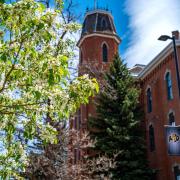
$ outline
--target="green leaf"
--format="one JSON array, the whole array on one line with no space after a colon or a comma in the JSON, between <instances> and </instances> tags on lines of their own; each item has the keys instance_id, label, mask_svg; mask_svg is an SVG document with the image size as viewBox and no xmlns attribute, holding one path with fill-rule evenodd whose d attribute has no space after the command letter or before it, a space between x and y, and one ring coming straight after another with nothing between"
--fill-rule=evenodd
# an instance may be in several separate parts
<instances>
[{"instance_id":1,"label":"green leaf","mask_svg":"<svg viewBox=\"0 0 180 180\"><path fill-rule=\"evenodd\" d=\"M28 76L27 81L26 80L27 85L31 85L32 83L32 76Z\"/></svg>"},{"instance_id":2,"label":"green leaf","mask_svg":"<svg viewBox=\"0 0 180 180\"><path fill-rule=\"evenodd\" d=\"M38 4L40 5L38 9L40 12L42 12L46 9L44 4L40 3Z\"/></svg>"},{"instance_id":3,"label":"green leaf","mask_svg":"<svg viewBox=\"0 0 180 180\"><path fill-rule=\"evenodd\" d=\"M0 3L5 3L5 0L0 0Z\"/></svg>"},{"instance_id":4,"label":"green leaf","mask_svg":"<svg viewBox=\"0 0 180 180\"><path fill-rule=\"evenodd\" d=\"M49 75L48 82L50 86L54 84L54 76L53 69L49 69Z\"/></svg>"},{"instance_id":5,"label":"green leaf","mask_svg":"<svg viewBox=\"0 0 180 180\"><path fill-rule=\"evenodd\" d=\"M38 27L38 31L39 30L44 28L44 23L39 23L37 27Z\"/></svg>"},{"instance_id":6,"label":"green leaf","mask_svg":"<svg viewBox=\"0 0 180 180\"><path fill-rule=\"evenodd\" d=\"M37 100L39 100L41 97L41 93L39 91L35 91L35 95Z\"/></svg>"},{"instance_id":7,"label":"green leaf","mask_svg":"<svg viewBox=\"0 0 180 180\"><path fill-rule=\"evenodd\" d=\"M5 62L7 61L7 56L4 52L0 57L1 60Z\"/></svg>"}]
</instances>

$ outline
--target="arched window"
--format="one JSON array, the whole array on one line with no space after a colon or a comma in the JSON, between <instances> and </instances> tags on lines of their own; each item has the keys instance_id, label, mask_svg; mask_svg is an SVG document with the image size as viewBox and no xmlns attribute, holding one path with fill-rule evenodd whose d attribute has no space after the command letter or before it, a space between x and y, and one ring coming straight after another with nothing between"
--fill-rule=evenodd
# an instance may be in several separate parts
<instances>
[{"instance_id":1,"label":"arched window","mask_svg":"<svg viewBox=\"0 0 180 180\"><path fill-rule=\"evenodd\" d=\"M150 150L151 152L155 150L155 140L154 129L152 125L150 125L149 128L149 140Z\"/></svg>"},{"instance_id":2,"label":"arched window","mask_svg":"<svg viewBox=\"0 0 180 180\"><path fill-rule=\"evenodd\" d=\"M102 50L103 58L103 62L108 62L108 52L107 45L105 44L103 44Z\"/></svg>"},{"instance_id":3,"label":"arched window","mask_svg":"<svg viewBox=\"0 0 180 180\"><path fill-rule=\"evenodd\" d=\"M147 93L147 109L148 113L152 112L152 95L151 90L152 89L148 88Z\"/></svg>"},{"instance_id":4,"label":"arched window","mask_svg":"<svg viewBox=\"0 0 180 180\"><path fill-rule=\"evenodd\" d=\"M165 77L166 81L167 90L167 94L168 100L174 99L173 98L172 86L172 82L170 72L167 72Z\"/></svg>"},{"instance_id":5,"label":"arched window","mask_svg":"<svg viewBox=\"0 0 180 180\"><path fill-rule=\"evenodd\" d=\"M174 126L175 124L175 117L173 112L172 112L168 114L170 115L168 117L169 121L169 125Z\"/></svg>"}]
</instances>

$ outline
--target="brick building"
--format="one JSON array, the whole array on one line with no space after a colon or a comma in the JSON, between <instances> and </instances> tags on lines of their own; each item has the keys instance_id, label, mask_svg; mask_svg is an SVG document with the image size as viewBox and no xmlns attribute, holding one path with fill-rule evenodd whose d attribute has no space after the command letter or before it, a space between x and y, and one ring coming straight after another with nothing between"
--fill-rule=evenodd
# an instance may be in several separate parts
<instances>
[{"instance_id":1,"label":"brick building","mask_svg":"<svg viewBox=\"0 0 180 180\"><path fill-rule=\"evenodd\" d=\"M137 79L141 86L141 95L140 100L144 108L145 116L145 123L147 143L147 153L150 165L152 168L157 170L154 179L161 180L180 180L180 157L176 156L168 156L165 138L165 125L180 125L180 98L178 93L178 89L172 43L171 43L165 48L146 66L138 64L129 70L136 79ZM113 57L118 51L118 46L121 41L116 32L112 16L110 12L103 10L96 10L88 11L85 16L81 36L78 44L80 56L79 63L79 75L86 73L92 74L92 72L107 71L110 64L112 63ZM88 105L82 105L75 115L71 120L71 127L78 131L78 135L81 139L81 133L86 129L88 117L95 114L95 107L93 103L93 98ZM78 164L79 161L83 153L78 144L70 148L73 154L73 164ZM176 42L178 55L180 58L180 41L178 32L176 32Z\"/></svg>"},{"instance_id":2,"label":"brick building","mask_svg":"<svg viewBox=\"0 0 180 180\"><path fill-rule=\"evenodd\" d=\"M176 126L180 125L180 98L178 90L178 83L176 73L176 69L173 50L173 44L171 43L166 47L146 66L140 71L138 71L138 79L141 84L141 101L144 108L145 116L145 122L146 132L148 151L148 157L151 167L157 169L156 178L158 180L180 180L180 156L172 156L168 155L167 147L165 137L165 125L169 125ZM173 32L176 37L176 47L179 58L180 56L180 44L179 33L177 32ZM179 63L180 65L180 58Z\"/></svg>"}]
</instances>

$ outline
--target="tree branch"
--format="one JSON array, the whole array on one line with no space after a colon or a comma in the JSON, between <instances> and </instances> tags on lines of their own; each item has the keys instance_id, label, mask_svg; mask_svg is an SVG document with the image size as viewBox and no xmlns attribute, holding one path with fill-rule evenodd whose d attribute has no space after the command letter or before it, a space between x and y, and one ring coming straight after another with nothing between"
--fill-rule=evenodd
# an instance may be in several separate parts
<instances>
[{"instance_id":1,"label":"tree branch","mask_svg":"<svg viewBox=\"0 0 180 180\"><path fill-rule=\"evenodd\" d=\"M0 92L1 94L4 89L9 78L9 77L14 69L15 65L17 61L17 59L18 57L23 44L23 41L21 41L20 44L18 51L15 57L14 58L14 62L11 67L9 71L6 76L1 89L0 88Z\"/></svg>"}]
</instances>

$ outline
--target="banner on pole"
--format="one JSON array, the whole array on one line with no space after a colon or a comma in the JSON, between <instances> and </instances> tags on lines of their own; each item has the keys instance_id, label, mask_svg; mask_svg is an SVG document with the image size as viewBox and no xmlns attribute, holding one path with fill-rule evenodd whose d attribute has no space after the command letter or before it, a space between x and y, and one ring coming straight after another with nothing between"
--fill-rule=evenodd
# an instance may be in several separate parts
<instances>
[{"instance_id":1,"label":"banner on pole","mask_svg":"<svg viewBox=\"0 0 180 180\"><path fill-rule=\"evenodd\" d=\"M180 126L168 126L164 127L166 128L166 139L168 151L169 156L170 155L180 155Z\"/></svg>"}]
</instances>

